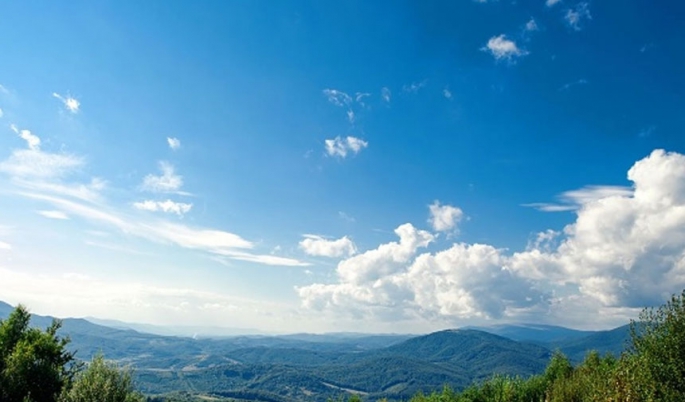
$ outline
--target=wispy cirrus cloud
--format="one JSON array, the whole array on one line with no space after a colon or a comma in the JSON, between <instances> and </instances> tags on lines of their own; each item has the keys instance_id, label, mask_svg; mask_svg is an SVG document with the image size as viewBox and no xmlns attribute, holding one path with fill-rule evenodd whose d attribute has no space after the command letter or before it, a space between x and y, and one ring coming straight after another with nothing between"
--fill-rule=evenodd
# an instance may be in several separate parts
<instances>
[{"instance_id":1,"label":"wispy cirrus cloud","mask_svg":"<svg viewBox=\"0 0 685 402\"><path fill-rule=\"evenodd\" d=\"M27 149L15 149L6 160L0 162L0 171L17 178L35 178L50 179L62 177L81 167L84 163L82 158L70 154L45 152L41 150L41 142L40 138L29 131L24 129L19 129L14 125L10 125L11 129L21 138L26 142Z\"/></svg>"},{"instance_id":2,"label":"wispy cirrus cloud","mask_svg":"<svg viewBox=\"0 0 685 402\"><path fill-rule=\"evenodd\" d=\"M567 191L560 194L556 197L559 202L555 203L550 203L540 202L523 204L522 206L534 208L544 212L560 212L575 211L579 209L584 205L594 202L601 199L605 199L611 197L629 197L634 193L632 188L621 186L603 186L593 185L584 187L579 189Z\"/></svg>"},{"instance_id":3,"label":"wispy cirrus cloud","mask_svg":"<svg viewBox=\"0 0 685 402\"><path fill-rule=\"evenodd\" d=\"M52 96L61 101L66 110L74 114L78 113L80 109L80 103L77 99L70 95L63 96L57 93L53 93Z\"/></svg>"},{"instance_id":4,"label":"wispy cirrus cloud","mask_svg":"<svg viewBox=\"0 0 685 402\"><path fill-rule=\"evenodd\" d=\"M577 31L582 30L582 24L584 20L591 20L592 18L591 14L589 10L589 5L586 1L578 4L573 8L567 9L564 18L570 27Z\"/></svg>"},{"instance_id":5,"label":"wispy cirrus cloud","mask_svg":"<svg viewBox=\"0 0 685 402\"><path fill-rule=\"evenodd\" d=\"M425 80L423 80L419 82L412 82L411 84L407 84L403 85L402 90L407 93L416 93L427 85L427 80L423 79Z\"/></svg>"},{"instance_id":6,"label":"wispy cirrus cloud","mask_svg":"<svg viewBox=\"0 0 685 402\"><path fill-rule=\"evenodd\" d=\"M392 94L391 90L387 87L383 87L382 89L381 87L381 98L384 102L389 103L390 103L392 95Z\"/></svg>"},{"instance_id":7,"label":"wispy cirrus cloud","mask_svg":"<svg viewBox=\"0 0 685 402\"><path fill-rule=\"evenodd\" d=\"M125 234L132 235L158 243L169 244L214 255L231 259L267 265L282 266L306 266L310 264L296 259L256 253L246 251L254 248L255 244L234 233L222 230L190 226L163 220L142 220L138 218L131 217L115 208L102 204L88 204L53 195L28 192L19 192L20 196L45 202L62 211L74 217L78 217L96 225L115 228Z\"/></svg>"},{"instance_id":8,"label":"wispy cirrus cloud","mask_svg":"<svg viewBox=\"0 0 685 402\"><path fill-rule=\"evenodd\" d=\"M339 90L333 89L325 89L322 91L324 95L328 100L328 101L335 105L340 107L347 106L351 104L353 100L351 96L346 93Z\"/></svg>"},{"instance_id":9,"label":"wispy cirrus cloud","mask_svg":"<svg viewBox=\"0 0 685 402\"><path fill-rule=\"evenodd\" d=\"M564 84L563 86L558 89L561 91L565 91L575 86L583 85L587 85L589 82L585 79L578 79L578 80Z\"/></svg>"},{"instance_id":10,"label":"wispy cirrus cloud","mask_svg":"<svg viewBox=\"0 0 685 402\"><path fill-rule=\"evenodd\" d=\"M368 142L352 136L342 137L339 136L332 139L325 139L325 150L328 155L342 158L346 158L350 154L357 154L364 148L368 147Z\"/></svg>"},{"instance_id":11,"label":"wispy cirrus cloud","mask_svg":"<svg viewBox=\"0 0 685 402\"><path fill-rule=\"evenodd\" d=\"M68 220L69 216L65 213L61 211L55 210L41 210L36 212L38 213L38 214L45 217L50 219L63 220Z\"/></svg>"},{"instance_id":12,"label":"wispy cirrus cloud","mask_svg":"<svg viewBox=\"0 0 685 402\"><path fill-rule=\"evenodd\" d=\"M557 4L561 2L563 0L546 0L545 4L546 4L547 7L552 7Z\"/></svg>"},{"instance_id":13,"label":"wispy cirrus cloud","mask_svg":"<svg viewBox=\"0 0 685 402\"><path fill-rule=\"evenodd\" d=\"M528 54L528 52L518 47L514 41L509 39L503 34L490 38L485 46L480 50L490 53L497 61L502 60L513 61Z\"/></svg>"}]
</instances>

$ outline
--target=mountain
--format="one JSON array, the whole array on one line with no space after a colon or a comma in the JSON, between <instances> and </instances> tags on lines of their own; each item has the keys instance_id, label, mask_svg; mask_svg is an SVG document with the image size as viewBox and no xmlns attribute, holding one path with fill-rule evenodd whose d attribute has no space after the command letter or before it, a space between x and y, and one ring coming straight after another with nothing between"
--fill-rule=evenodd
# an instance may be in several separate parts
<instances>
[{"instance_id":1,"label":"mountain","mask_svg":"<svg viewBox=\"0 0 685 402\"><path fill-rule=\"evenodd\" d=\"M465 329L473 329L482 331L505 337L517 341L522 341L538 343L546 343L570 340L581 338L595 333L597 331L585 331L572 329L558 326L534 324L506 324L502 325L497 325L482 327L465 327Z\"/></svg>"},{"instance_id":2,"label":"mountain","mask_svg":"<svg viewBox=\"0 0 685 402\"><path fill-rule=\"evenodd\" d=\"M232 328L228 327L198 326L166 326L138 323L131 323L117 320L103 319L92 317L86 317L85 319L95 324L120 329L128 329L157 335L168 336L176 336L200 338L206 338L211 337L215 338L236 336L243 335L267 335L260 331L255 329Z\"/></svg>"},{"instance_id":3,"label":"mountain","mask_svg":"<svg viewBox=\"0 0 685 402\"><path fill-rule=\"evenodd\" d=\"M0 319L4 319L4 318L8 317L14 308L14 307L7 303L0 301Z\"/></svg>"},{"instance_id":4,"label":"mountain","mask_svg":"<svg viewBox=\"0 0 685 402\"><path fill-rule=\"evenodd\" d=\"M539 342L524 342L474 329L445 330L421 336L399 335L371 335L348 333L326 334L298 334L279 336L241 336L218 338L198 338L156 335L125 328L114 328L96 324L84 319L65 318L60 333L71 338L70 349L78 351L76 357L87 360L99 352L122 365L131 365L135 370L136 386L145 393L152 394L186 391L191 393L270 402L287 402L298 400L322 401L354 393L373 399L407 399L419 391L431 391L446 385L459 389L497 373L526 376L542 372L554 348L562 350L574 359L582 358L587 349L616 352L622 349L628 327L621 327L611 331L599 331L583 336L576 331L557 327L520 328L498 329L511 336L531 337L527 333L546 334L533 339ZM44 328L51 323L52 317L32 315L32 325ZM5 303L0 303L0 318L6 317L13 308ZM541 338L554 340L543 344Z\"/></svg>"},{"instance_id":5,"label":"mountain","mask_svg":"<svg viewBox=\"0 0 685 402\"><path fill-rule=\"evenodd\" d=\"M610 353L618 357L628 344L630 340L630 325L625 325L614 329L605 331L597 331L587 336L575 339L570 339L554 342L550 342L547 346L551 349L558 349L568 356L572 361L577 362L582 361L588 351L595 350L601 354Z\"/></svg>"}]
</instances>

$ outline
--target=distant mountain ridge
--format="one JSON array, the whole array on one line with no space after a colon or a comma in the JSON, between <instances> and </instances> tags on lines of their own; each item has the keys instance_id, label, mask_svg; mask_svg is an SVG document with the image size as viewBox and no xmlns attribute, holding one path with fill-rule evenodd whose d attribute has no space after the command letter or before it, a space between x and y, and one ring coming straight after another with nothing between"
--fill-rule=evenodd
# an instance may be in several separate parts
<instances>
[{"instance_id":1,"label":"distant mountain ridge","mask_svg":"<svg viewBox=\"0 0 685 402\"><path fill-rule=\"evenodd\" d=\"M407 398L417 392L438 389L446 384L458 389L496 373L525 376L542 372L553 350L559 349L575 360L581 359L589 349L615 353L622 351L628 332L627 326L608 331L579 331L561 327L537 326L527 324L482 328L446 330L420 336L404 335L372 335L348 333L326 334L297 334L278 336L239 336L219 338L198 338L158 335L96 324L84 319L65 318L61 333L72 337L71 348L77 350L77 358L86 359L99 352L121 364L132 365L136 371L136 384L143 392L154 394L175 391L189 391L262 400L292 401L303 399L324 401L353 391L373 397ZM32 325L46 327L52 321L52 317L33 315ZM5 318L14 308L0 301L0 318Z\"/></svg>"}]
</instances>

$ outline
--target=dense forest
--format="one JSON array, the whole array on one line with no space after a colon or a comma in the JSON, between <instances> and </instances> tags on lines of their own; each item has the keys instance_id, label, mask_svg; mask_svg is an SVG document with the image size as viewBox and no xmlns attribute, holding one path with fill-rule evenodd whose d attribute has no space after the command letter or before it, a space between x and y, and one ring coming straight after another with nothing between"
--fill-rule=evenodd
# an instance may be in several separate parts
<instances>
[{"instance_id":1,"label":"dense forest","mask_svg":"<svg viewBox=\"0 0 685 402\"><path fill-rule=\"evenodd\" d=\"M429 392L419 391L409 399L413 402L555 402L596 401L685 401L685 291L658 308L646 308L630 326L630 342L619 356L589 352L581 363L575 364L561 352L554 353L542 373L526 377L495 375L464 388L450 388L455 385L445 381L444 388ZM164 396L146 396L135 390L132 372L104 359L101 354L95 355L90 362L81 362L68 350L69 338L59 335L60 321L55 321L44 330L29 326L31 316L25 307L19 306L4 320L0 320L0 402L71 402L108 401L112 402L222 400L254 400L280 402L286 399L256 391L242 390L199 396L184 392L172 392ZM379 367L379 371L413 369L402 365L402 361L386 356L379 355L376 364L394 367ZM341 393L351 395L348 399L356 401L367 397L362 393L349 392L341 389ZM402 348L423 347L419 341L410 340L402 344ZM434 353L424 349L421 353ZM438 336L449 336L447 332Z\"/></svg>"}]
</instances>

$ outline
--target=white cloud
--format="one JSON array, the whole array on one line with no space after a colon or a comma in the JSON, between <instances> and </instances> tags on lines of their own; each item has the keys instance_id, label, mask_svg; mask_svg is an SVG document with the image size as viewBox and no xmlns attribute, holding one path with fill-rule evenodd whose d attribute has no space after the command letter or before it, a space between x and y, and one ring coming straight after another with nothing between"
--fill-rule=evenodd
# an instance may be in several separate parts
<instances>
[{"instance_id":1,"label":"white cloud","mask_svg":"<svg viewBox=\"0 0 685 402\"><path fill-rule=\"evenodd\" d=\"M26 141L28 149L24 149L14 150L6 160L0 162L0 171L16 178L54 178L61 177L75 170L83 165L83 159L72 155L61 153L60 154L41 151L41 141L39 137L33 134L28 130L19 130L13 123L10 127L19 137Z\"/></svg>"},{"instance_id":2,"label":"white cloud","mask_svg":"<svg viewBox=\"0 0 685 402\"><path fill-rule=\"evenodd\" d=\"M350 109L350 110L347 111L347 114L348 120L350 123L354 123L355 119L355 115L354 111Z\"/></svg>"},{"instance_id":3,"label":"white cloud","mask_svg":"<svg viewBox=\"0 0 685 402\"><path fill-rule=\"evenodd\" d=\"M299 246L306 254L314 256L335 257L349 256L356 253L356 247L353 241L346 236L336 240L329 240L320 236L314 235L304 235L304 239L300 241Z\"/></svg>"},{"instance_id":4,"label":"white cloud","mask_svg":"<svg viewBox=\"0 0 685 402\"><path fill-rule=\"evenodd\" d=\"M463 212L460 208L447 205L440 205L439 201L436 201L429 206L430 216L428 220L434 230L439 232L452 231L456 231L458 223L460 222L463 217Z\"/></svg>"},{"instance_id":5,"label":"white cloud","mask_svg":"<svg viewBox=\"0 0 685 402\"><path fill-rule=\"evenodd\" d=\"M80 102L75 98L69 95L63 96L57 93L52 93L53 96L61 101L66 109L70 112L74 114L78 113L80 106Z\"/></svg>"},{"instance_id":6,"label":"white cloud","mask_svg":"<svg viewBox=\"0 0 685 402\"><path fill-rule=\"evenodd\" d=\"M172 137L167 137L167 141L169 148L171 148L173 150L178 150L181 146L181 142L178 138Z\"/></svg>"},{"instance_id":7,"label":"white cloud","mask_svg":"<svg viewBox=\"0 0 685 402\"><path fill-rule=\"evenodd\" d=\"M304 306L316 310L331 310L363 318L395 320L399 317L422 317L428 320L443 318L460 322L485 318L524 319L579 325L589 313L609 322L617 323L635 313L638 307L659 304L685 287L685 155L658 150L634 164L628 172L628 179L634 183L633 191L622 187L592 186L564 193L564 197L577 205L577 219L561 231L549 230L538 234L525 250L511 254L486 244L455 244L446 250L421 254L417 251L434 240L428 232L423 234L408 224L398 228L399 243L388 243L340 262L336 270L337 281L333 283L317 283L296 288Z\"/></svg>"},{"instance_id":8,"label":"white cloud","mask_svg":"<svg viewBox=\"0 0 685 402\"><path fill-rule=\"evenodd\" d=\"M78 216L94 223L114 227L125 233L161 243L169 243L184 248L202 251L218 256L226 257L231 259L268 265L283 266L308 266L309 264L295 259L268 255L253 254L242 250L253 249L255 244L235 234L221 230L193 227L166 221L157 221L149 222L131 219L126 216L99 205L92 206L50 195L31 193L20 193L26 197L47 202L62 210L69 212L73 216Z\"/></svg>"},{"instance_id":9,"label":"white cloud","mask_svg":"<svg viewBox=\"0 0 685 402\"><path fill-rule=\"evenodd\" d=\"M312 265L311 264L292 258L282 257L269 254L256 254L233 251L226 251L224 252L219 252L216 254L224 255L231 259L236 260L274 266L303 267Z\"/></svg>"},{"instance_id":10,"label":"white cloud","mask_svg":"<svg viewBox=\"0 0 685 402\"><path fill-rule=\"evenodd\" d=\"M4 113L2 109L0 109L0 118L3 118L4 117Z\"/></svg>"},{"instance_id":11,"label":"white cloud","mask_svg":"<svg viewBox=\"0 0 685 402\"><path fill-rule=\"evenodd\" d=\"M10 92L7 88L0 84L0 93L6 94L4 95L10 94Z\"/></svg>"},{"instance_id":12,"label":"white cloud","mask_svg":"<svg viewBox=\"0 0 685 402\"><path fill-rule=\"evenodd\" d=\"M52 178L61 177L84 165L82 158L67 154L59 154L43 152L38 150L24 149L13 151L9 158L4 161L0 162L0 171L16 177Z\"/></svg>"},{"instance_id":13,"label":"white cloud","mask_svg":"<svg viewBox=\"0 0 685 402\"><path fill-rule=\"evenodd\" d=\"M443 89L443 96L446 98L451 100L453 96L451 91L447 88Z\"/></svg>"},{"instance_id":14,"label":"white cloud","mask_svg":"<svg viewBox=\"0 0 685 402\"><path fill-rule=\"evenodd\" d=\"M8 243L1 241L0 242L0 251L8 251L12 249L11 245Z\"/></svg>"},{"instance_id":15,"label":"white cloud","mask_svg":"<svg viewBox=\"0 0 685 402\"><path fill-rule=\"evenodd\" d=\"M562 1L563 0L546 0L546 5L547 7L551 7Z\"/></svg>"},{"instance_id":16,"label":"white cloud","mask_svg":"<svg viewBox=\"0 0 685 402\"><path fill-rule=\"evenodd\" d=\"M594 185L592 186L586 186L580 189L567 191L557 196L559 203L535 203L523 204L523 206L535 208L544 212L556 212L573 211L579 209L584 205L601 199L616 196L630 197L634 191L630 188L622 186L600 186Z\"/></svg>"},{"instance_id":17,"label":"white cloud","mask_svg":"<svg viewBox=\"0 0 685 402\"><path fill-rule=\"evenodd\" d=\"M566 10L565 19L570 27L579 32L582 28L581 25L584 19L592 19L589 9L589 4L586 2L576 4L575 8Z\"/></svg>"},{"instance_id":18,"label":"white cloud","mask_svg":"<svg viewBox=\"0 0 685 402\"><path fill-rule=\"evenodd\" d=\"M352 99L349 95L344 92L338 90L332 89L324 89L323 92L324 96L326 96L329 102L330 102L337 106L344 106L352 104Z\"/></svg>"},{"instance_id":19,"label":"white cloud","mask_svg":"<svg viewBox=\"0 0 685 402\"><path fill-rule=\"evenodd\" d=\"M382 88L381 89L381 97L384 102L389 103L391 100L391 91L389 88L385 87L384 87Z\"/></svg>"},{"instance_id":20,"label":"white cloud","mask_svg":"<svg viewBox=\"0 0 685 402\"><path fill-rule=\"evenodd\" d=\"M404 85L403 87L403 91L409 93L417 93L420 89L424 88L428 80L424 80L420 82L414 82L408 85Z\"/></svg>"},{"instance_id":21,"label":"white cloud","mask_svg":"<svg viewBox=\"0 0 685 402\"><path fill-rule=\"evenodd\" d=\"M529 32L538 31L539 29L539 28L536 22L532 17L526 24L525 26L525 30Z\"/></svg>"},{"instance_id":22,"label":"white cloud","mask_svg":"<svg viewBox=\"0 0 685 402\"><path fill-rule=\"evenodd\" d=\"M368 93L357 92L355 95L355 101L361 105L363 108L365 105L364 98L370 97L371 95L372 94Z\"/></svg>"},{"instance_id":23,"label":"white cloud","mask_svg":"<svg viewBox=\"0 0 685 402\"><path fill-rule=\"evenodd\" d=\"M526 280L503 268L505 258L500 251L490 246L457 244L446 250L435 254L428 253L417 255L418 250L426 247L434 240L434 236L427 232L418 230L408 223L395 229L401 241L382 244L377 248L350 258L339 263L337 268L338 284L315 284L297 288L304 306L318 310L333 309L363 317L387 318L393 320L415 316L464 318L483 317L498 317L546 308L546 296L532 288Z\"/></svg>"},{"instance_id":24,"label":"white cloud","mask_svg":"<svg viewBox=\"0 0 685 402\"><path fill-rule=\"evenodd\" d=\"M162 173L161 175L156 175L150 174L144 177L141 187L142 191L169 193L177 192L183 186L183 180L182 176L176 174L175 171L174 166L167 162L161 161L159 163L159 167Z\"/></svg>"},{"instance_id":25,"label":"white cloud","mask_svg":"<svg viewBox=\"0 0 685 402\"><path fill-rule=\"evenodd\" d=\"M575 81L564 84L559 90L562 91L568 90L570 88L574 86L580 85L584 85L588 84L588 81L585 79L580 79Z\"/></svg>"},{"instance_id":26,"label":"white cloud","mask_svg":"<svg viewBox=\"0 0 685 402\"><path fill-rule=\"evenodd\" d=\"M10 126L11 130L17 134L21 138L26 141L27 147L31 150L36 151L40 150L41 141L40 138L34 135L28 130L23 130L18 129L16 125L12 124Z\"/></svg>"},{"instance_id":27,"label":"white cloud","mask_svg":"<svg viewBox=\"0 0 685 402\"><path fill-rule=\"evenodd\" d=\"M487 44L481 50L489 52L497 60L505 59L506 60L513 61L515 58L524 56L528 54L528 52L519 48L514 41L507 39L505 35L501 35L490 38Z\"/></svg>"},{"instance_id":28,"label":"white cloud","mask_svg":"<svg viewBox=\"0 0 685 402\"><path fill-rule=\"evenodd\" d=\"M338 217L343 220L349 223L353 223L357 220L355 218L346 213L342 211L339 211L338 213Z\"/></svg>"},{"instance_id":29,"label":"white cloud","mask_svg":"<svg viewBox=\"0 0 685 402\"><path fill-rule=\"evenodd\" d=\"M55 210L40 210L42 211L37 211L37 213L47 218L59 220L68 220L69 216L65 213L61 211Z\"/></svg>"},{"instance_id":30,"label":"white cloud","mask_svg":"<svg viewBox=\"0 0 685 402\"><path fill-rule=\"evenodd\" d=\"M357 154L364 148L368 147L368 142L358 138L350 136L343 138L339 136L333 139L325 139L325 150L329 156L336 156L344 158L350 153Z\"/></svg>"},{"instance_id":31,"label":"white cloud","mask_svg":"<svg viewBox=\"0 0 685 402\"><path fill-rule=\"evenodd\" d=\"M189 212L192 208L193 204L176 202L168 199L164 201L147 200L140 202L135 202L133 205L136 209L154 212L160 211L166 213L173 213L181 216Z\"/></svg>"}]
</instances>

